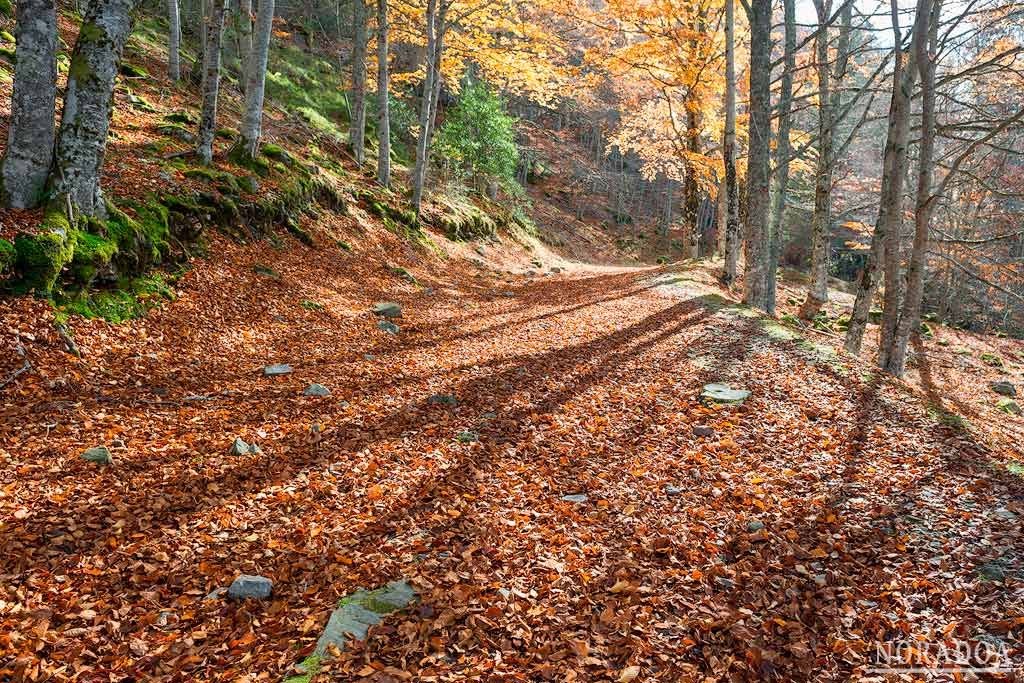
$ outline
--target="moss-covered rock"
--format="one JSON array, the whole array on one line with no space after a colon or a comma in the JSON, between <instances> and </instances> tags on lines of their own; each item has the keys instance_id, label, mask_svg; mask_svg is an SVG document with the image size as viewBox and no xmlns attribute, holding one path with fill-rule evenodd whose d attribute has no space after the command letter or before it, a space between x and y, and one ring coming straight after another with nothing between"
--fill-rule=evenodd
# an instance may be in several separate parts
<instances>
[{"instance_id":1,"label":"moss-covered rock","mask_svg":"<svg viewBox=\"0 0 1024 683\"><path fill-rule=\"evenodd\" d=\"M163 120L168 123L193 126L198 125L199 121L198 116L191 112L185 111L176 111L178 112L173 112L163 117Z\"/></svg>"},{"instance_id":2,"label":"moss-covered rock","mask_svg":"<svg viewBox=\"0 0 1024 683\"><path fill-rule=\"evenodd\" d=\"M4 276L13 270L16 258L16 252L13 244L6 240L0 238L0 277Z\"/></svg>"},{"instance_id":3,"label":"moss-covered rock","mask_svg":"<svg viewBox=\"0 0 1024 683\"><path fill-rule=\"evenodd\" d=\"M131 78L145 78L149 76L148 72L143 68L123 60L119 68L119 73L123 76Z\"/></svg>"},{"instance_id":4,"label":"moss-covered rock","mask_svg":"<svg viewBox=\"0 0 1024 683\"><path fill-rule=\"evenodd\" d=\"M22 233L16 236L14 245L16 254L16 268L21 275L20 287L26 291L33 291L38 295L49 297L63 268L71 262L75 248L75 237L74 230L61 208L54 206L47 210L37 233Z\"/></svg>"}]
</instances>

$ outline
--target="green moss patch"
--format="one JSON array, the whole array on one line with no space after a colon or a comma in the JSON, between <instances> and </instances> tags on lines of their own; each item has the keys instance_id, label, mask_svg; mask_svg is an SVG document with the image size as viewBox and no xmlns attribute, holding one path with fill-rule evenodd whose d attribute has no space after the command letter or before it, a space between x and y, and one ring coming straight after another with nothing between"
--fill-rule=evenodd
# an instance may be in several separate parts
<instances>
[{"instance_id":1,"label":"green moss patch","mask_svg":"<svg viewBox=\"0 0 1024 683\"><path fill-rule=\"evenodd\" d=\"M16 251L14 245L10 242L0 238L0 278L13 270L16 258Z\"/></svg>"},{"instance_id":2,"label":"green moss patch","mask_svg":"<svg viewBox=\"0 0 1024 683\"><path fill-rule=\"evenodd\" d=\"M163 277L158 274L149 276L122 280L116 289L91 291L83 290L61 295L55 304L59 320L66 319L68 315L74 314L89 318L100 318L113 323L119 323L144 316L147 311L165 301L173 300L174 296L173 291Z\"/></svg>"},{"instance_id":3,"label":"green moss patch","mask_svg":"<svg viewBox=\"0 0 1024 683\"><path fill-rule=\"evenodd\" d=\"M19 288L24 291L33 291L38 295L49 297L62 270L73 258L75 245L73 229L63 211L59 208L54 207L47 210L38 233L34 234L21 233L16 238L14 244L16 254L15 265L22 277Z\"/></svg>"}]
</instances>

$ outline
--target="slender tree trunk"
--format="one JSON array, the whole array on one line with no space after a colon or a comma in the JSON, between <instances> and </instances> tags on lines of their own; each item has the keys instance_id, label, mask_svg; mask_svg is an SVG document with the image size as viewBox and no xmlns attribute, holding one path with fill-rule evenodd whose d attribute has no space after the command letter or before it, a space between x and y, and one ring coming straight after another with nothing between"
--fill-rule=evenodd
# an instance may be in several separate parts
<instances>
[{"instance_id":1,"label":"slender tree trunk","mask_svg":"<svg viewBox=\"0 0 1024 683\"><path fill-rule=\"evenodd\" d=\"M226 0L211 0L206 23L204 71L202 87L203 96L201 116L198 134L197 155L202 164L208 165L212 162L213 150L217 119L217 111L219 91L221 55L221 43L223 32Z\"/></svg>"},{"instance_id":2,"label":"slender tree trunk","mask_svg":"<svg viewBox=\"0 0 1024 683\"><path fill-rule=\"evenodd\" d=\"M353 12L354 18L354 38L352 71L353 109L351 119L350 142L357 164L361 167L365 161L366 90L367 84L367 9L364 0L354 0Z\"/></svg>"},{"instance_id":3,"label":"slender tree trunk","mask_svg":"<svg viewBox=\"0 0 1024 683\"><path fill-rule=\"evenodd\" d=\"M909 339L919 324L923 291L930 223L935 198L932 194L936 127L936 104L935 79L938 29L941 0L919 0L918 11L928 14L928 40L915 43L918 70L921 81L921 139L918 156L918 174L915 205L915 230L912 248L906 276L906 289L894 335L891 339L891 346L884 355L886 360L883 369L896 376L903 376L905 369Z\"/></svg>"},{"instance_id":4,"label":"slender tree trunk","mask_svg":"<svg viewBox=\"0 0 1024 683\"><path fill-rule=\"evenodd\" d=\"M378 35L377 40L378 74L377 78L378 88L378 167L377 172L378 180L382 186L389 187L391 179L390 144L389 74L389 15L388 0L377 0Z\"/></svg>"},{"instance_id":5,"label":"slender tree trunk","mask_svg":"<svg viewBox=\"0 0 1024 683\"><path fill-rule=\"evenodd\" d=\"M426 25L427 43L426 56L427 60L421 105L420 118L420 127L414 176L413 206L418 216L421 209L422 200L428 167L429 147L429 131L432 114L431 107L432 103L435 72L435 66L433 62L435 58L437 6L438 0L428 0L426 14Z\"/></svg>"},{"instance_id":6,"label":"slender tree trunk","mask_svg":"<svg viewBox=\"0 0 1024 683\"><path fill-rule=\"evenodd\" d=\"M100 172L104 157L112 109L113 91L124 46L132 27L132 12L136 5L136 0L94 0L88 6L72 56L63 108L54 168L50 177L53 194L82 214L92 216L106 213L100 186Z\"/></svg>"},{"instance_id":7,"label":"slender tree trunk","mask_svg":"<svg viewBox=\"0 0 1024 683\"><path fill-rule=\"evenodd\" d=\"M6 151L0 166L0 193L4 205L15 208L31 208L41 203L52 162L55 138L56 58L57 29L55 0L18 0L16 19L16 62Z\"/></svg>"},{"instance_id":8,"label":"slender tree trunk","mask_svg":"<svg viewBox=\"0 0 1024 683\"><path fill-rule=\"evenodd\" d=\"M240 82L244 95L248 94L250 66L253 55L254 44L253 39L253 15L252 0L239 0L238 9L236 16L237 20L238 32L239 53L241 68L241 75ZM263 10L261 4L258 10Z\"/></svg>"},{"instance_id":9,"label":"slender tree trunk","mask_svg":"<svg viewBox=\"0 0 1024 683\"><path fill-rule=\"evenodd\" d=\"M275 0L259 0L255 37L246 64L245 108L243 114L238 145L238 149L243 157L254 158L258 152L261 133L266 74L275 8Z\"/></svg>"},{"instance_id":10,"label":"slender tree trunk","mask_svg":"<svg viewBox=\"0 0 1024 683\"><path fill-rule=\"evenodd\" d=\"M791 149L790 137L792 118L793 75L796 68L796 33L795 0L784 0L784 63L780 86L778 134L776 148L776 165L774 179L774 192L772 198L772 211L769 225L771 233L770 262L777 265L781 256L787 199ZM776 268L771 267L768 274L769 284L769 297L768 308L773 311L776 306Z\"/></svg>"},{"instance_id":11,"label":"slender tree trunk","mask_svg":"<svg viewBox=\"0 0 1024 683\"><path fill-rule=\"evenodd\" d=\"M897 204L899 216L892 216L892 224L885 227L883 247L883 260L885 283L882 321L880 333L878 364L883 370L889 366L888 357L899 320L899 315L903 292L903 281L901 269L902 186L907 170L905 162L899 170L900 196ZM928 0L918 0L917 10L906 72L918 71L917 61L926 44L929 21ZM911 92L900 96L908 99L908 110Z\"/></svg>"},{"instance_id":12,"label":"slender tree trunk","mask_svg":"<svg viewBox=\"0 0 1024 683\"><path fill-rule=\"evenodd\" d=\"M845 340L845 349L854 354L860 354L865 330L885 259L889 257L887 246L890 234L898 237L902 220L903 184L906 172L911 97L916 79L916 55L912 49L908 55L896 52L886 142L884 151L879 209L867 262L861 274L850 323ZM901 45L902 37L899 25L895 21L898 16L894 9L894 45ZM895 281L887 281L886 289L899 289Z\"/></svg>"},{"instance_id":13,"label":"slender tree trunk","mask_svg":"<svg viewBox=\"0 0 1024 683\"><path fill-rule=\"evenodd\" d=\"M734 0L726 0L726 64L725 125L723 151L725 170L724 186L725 190L724 268L722 280L726 287L731 287L736 279L740 243L739 226L739 192L736 169L736 86L735 63L735 19Z\"/></svg>"},{"instance_id":14,"label":"slender tree trunk","mask_svg":"<svg viewBox=\"0 0 1024 683\"><path fill-rule=\"evenodd\" d=\"M751 0L749 13L750 35L749 142L747 184L747 208L745 245L744 302L772 314L768 307L771 297L769 290L768 269L775 266L770 263L769 198L769 178L770 100L770 41L772 6L771 0Z\"/></svg>"},{"instance_id":15,"label":"slender tree trunk","mask_svg":"<svg viewBox=\"0 0 1024 683\"><path fill-rule=\"evenodd\" d=\"M443 84L442 62L447 26L447 20L448 2L440 2L436 22L436 32L437 36L434 47L434 80L431 101L431 113L427 144L428 150L432 147L433 138L437 128L440 95ZM472 74L472 65L470 65L470 74Z\"/></svg>"},{"instance_id":16,"label":"slender tree trunk","mask_svg":"<svg viewBox=\"0 0 1024 683\"><path fill-rule=\"evenodd\" d=\"M181 79L180 52L181 36L181 29L179 5L178 0L167 0L167 6L169 26L168 59L168 75L171 81L175 83Z\"/></svg>"},{"instance_id":17,"label":"slender tree trunk","mask_svg":"<svg viewBox=\"0 0 1024 683\"><path fill-rule=\"evenodd\" d=\"M684 189L684 224L686 232L684 245L685 251L685 258L697 258L701 256L698 247L698 215L700 204L700 189L695 170L691 166L687 171ZM698 129L698 115L693 106L687 108L687 149L690 153L695 155L700 153Z\"/></svg>"}]
</instances>

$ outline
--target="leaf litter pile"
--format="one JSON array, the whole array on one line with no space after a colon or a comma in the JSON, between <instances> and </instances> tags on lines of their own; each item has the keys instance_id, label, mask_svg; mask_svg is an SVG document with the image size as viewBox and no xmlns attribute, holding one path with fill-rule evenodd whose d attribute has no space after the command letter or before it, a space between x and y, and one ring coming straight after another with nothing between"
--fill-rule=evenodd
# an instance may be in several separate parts
<instances>
[{"instance_id":1,"label":"leaf litter pile","mask_svg":"<svg viewBox=\"0 0 1024 683\"><path fill-rule=\"evenodd\" d=\"M124 325L78 320L72 324L83 360L65 353L46 306L26 299L3 303L4 378L21 365L20 347L32 366L0 393L0 679L65 681L278 681L311 651L337 601L356 590L406 578L419 601L370 630L369 638L326 661L316 680L421 681L845 680L867 676L878 641L999 642L1019 666L1024 622L1024 493L1020 447L990 440L975 427L944 420L912 388L873 376L868 365L819 352L716 295L708 273L697 269L582 270L546 278L512 278L452 265L420 264L416 284L357 256L321 254L313 270L308 252L218 242L216 263L201 262L179 284L178 300ZM209 595L243 573L273 579L270 599L235 601ZM697 396L709 381L752 391L739 407L703 406ZM382 331L370 309L376 301L397 301L404 307L397 336ZM100 444L112 449L113 465L88 462L80 454ZM303 396L310 382L330 388L330 397ZM291 374L264 377L265 365L292 365ZM260 447L230 455L235 438Z\"/></svg>"}]
</instances>

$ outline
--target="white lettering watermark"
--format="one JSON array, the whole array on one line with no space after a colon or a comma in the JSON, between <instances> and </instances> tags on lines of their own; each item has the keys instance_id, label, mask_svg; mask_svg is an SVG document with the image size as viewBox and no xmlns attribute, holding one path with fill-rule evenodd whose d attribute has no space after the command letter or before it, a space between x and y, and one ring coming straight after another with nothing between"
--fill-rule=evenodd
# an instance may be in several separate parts
<instances>
[{"instance_id":1,"label":"white lettering watermark","mask_svg":"<svg viewBox=\"0 0 1024 683\"><path fill-rule=\"evenodd\" d=\"M984 640L971 641L946 639L938 642L929 642L921 640L907 640L875 643L874 666L867 669L867 673L976 673L1009 673L1022 670L1022 666L1012 661L1004 643Z\"/></svg>"}]
</instances>

